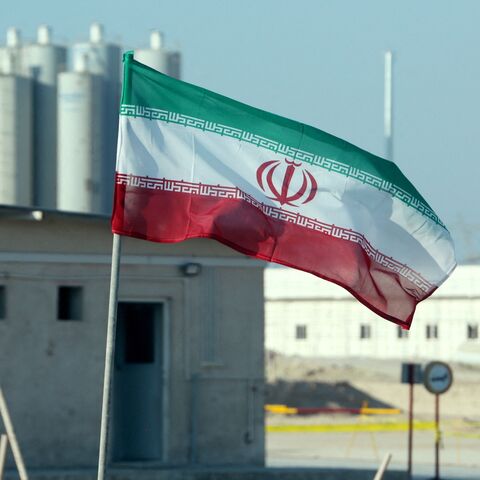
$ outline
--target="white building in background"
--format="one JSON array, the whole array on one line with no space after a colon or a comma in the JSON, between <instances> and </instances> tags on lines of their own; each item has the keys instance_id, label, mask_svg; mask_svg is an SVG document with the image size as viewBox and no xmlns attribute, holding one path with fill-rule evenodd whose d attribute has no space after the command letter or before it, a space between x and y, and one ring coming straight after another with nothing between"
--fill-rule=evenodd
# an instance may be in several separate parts
<instances>
[{"instance_id":1,"label":"white building in background","mask_svg":"<svg viewBox=\"0 0 480 480\"><path fill-rule=\"evenodd\" d=\"M462 265L457 268L452 275L430 298L419 304L410 332L376 315L356 300L344 289L306 273L287 268L270 268L265 270L265 325L266 348L289 355L336 357L370 357L408 359L417 358L432 358L454 361L480 363L480 344L479 335L480 313L480 265Z\"/></svg>"}]
</instances>

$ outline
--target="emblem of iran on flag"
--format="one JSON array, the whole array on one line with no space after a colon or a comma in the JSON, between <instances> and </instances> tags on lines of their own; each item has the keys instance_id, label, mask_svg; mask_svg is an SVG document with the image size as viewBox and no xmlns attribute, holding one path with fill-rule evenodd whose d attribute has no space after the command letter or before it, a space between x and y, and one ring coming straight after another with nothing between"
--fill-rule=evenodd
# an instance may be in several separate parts
<instances>
[{"instance_id":1,"label":"emblem of iran on flag","mask_svg":"<svg viewBox=\"0 0 480 480\"><path fill-rule=\"evenodd\" d=\"M340 285L377 314L406 328L410 326L416 305L431 294L456 267L453 244L448 230L422 196L393 163L373 155L345 141L317 129L246 105L196 86L171 78L135 61L130 53L125 55L124 80L120 118L114 210L112 220L112 232L159 242L179 242L189 238L206 237L215 239L247 255L303 270Z\"/></svg>"}]
</instances>

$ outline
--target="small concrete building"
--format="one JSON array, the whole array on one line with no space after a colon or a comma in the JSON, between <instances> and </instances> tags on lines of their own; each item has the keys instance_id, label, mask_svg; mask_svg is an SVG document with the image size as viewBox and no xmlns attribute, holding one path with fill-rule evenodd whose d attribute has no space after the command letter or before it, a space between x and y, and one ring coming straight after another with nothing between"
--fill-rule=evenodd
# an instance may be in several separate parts
<instances>
[{"instance_id":1,"label":"small concrete building","mask_svg":"<svg viewBox=\"0 0 480 480\"><path fill-rule=\"evenodd\" d=\"M166 466L209 465L264 465L264 412L263 264L239 254L215 241L199 239L176 244L158 244L123 237L110 443L110 455L113 465L135 466L144 464ZM33 210L19 207L0 207L0 384L9 406L18 441L28 468L93 468L97 465L103 379L112 236L108 217Z\"/></svg>"},{"instance_id":2,"label":"small concrete building","mask_svg":"<svg viewBox=\"0 0 480 480\"><path fill-rule=\"evenodd\" d=\"M359 357L403 359L433 359L473 363L480 363L480 265L459 265L446 282L429 298L419 304L410 330L406 331L373 313L341 287L304 272L282 268L266 268L265 273L265 310L266 348L289 355L299 355L309 357Z\"/></svg>"}]
</instances>

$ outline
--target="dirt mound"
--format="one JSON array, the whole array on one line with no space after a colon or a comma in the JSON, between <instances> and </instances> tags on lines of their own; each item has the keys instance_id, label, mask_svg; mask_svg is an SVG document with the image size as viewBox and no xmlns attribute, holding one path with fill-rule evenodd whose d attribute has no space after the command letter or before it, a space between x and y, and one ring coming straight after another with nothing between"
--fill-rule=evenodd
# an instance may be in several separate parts
<instances>
[{"instance_id":1,"label":"dirt mound","mask_svg":"<svg viewBox=\"0 0 480 480\"><path fill-rule=\"evenodd\" d=\"M360 408L364 402L368 402L368 406L372 408L392 408L392 406L377 399L363 391L356 388L348 382L327 383L323 382L291 381L285 381L279 380L272 383L267 383L266 400L268 404L283 404L293 407L316 408L314 407L322 408L326 407L333 408Z\"/></svg>"}]
</instances>

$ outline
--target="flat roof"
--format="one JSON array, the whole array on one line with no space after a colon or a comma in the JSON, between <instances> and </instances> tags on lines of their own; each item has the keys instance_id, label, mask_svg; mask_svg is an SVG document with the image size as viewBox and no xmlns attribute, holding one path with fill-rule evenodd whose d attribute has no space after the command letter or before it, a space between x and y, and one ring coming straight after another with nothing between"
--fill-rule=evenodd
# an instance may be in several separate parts
<instances>
[{"instance_id":1,"label":"flat roof","mask_svg":"<svg viewBox=\"0 0 480 480\"><path fill-rule=\"evenodd\" d=\"M265 299L270 300L319 300L350 299L355 302L354 297L342 287L305 272L286 267L270 267L265 269ZM480 263L471 265L459 265L448 279L433 293L432 298L480 298Z\"/></svg>"},{"instance_id":2,"label":"flat roof","mask_svg":"<svg viewBox=\"0 0 480 480\"><path fill-rule=\"evenodd\" d=\"M0 217L14 218L24 219L41 220L46 217L61 217L76 218L98 220L98 219L105 220L110 220L111 215L65 211L54 209L50 209L11 205L4 205L0 204Z\"/></svg>"}]
</instances>

